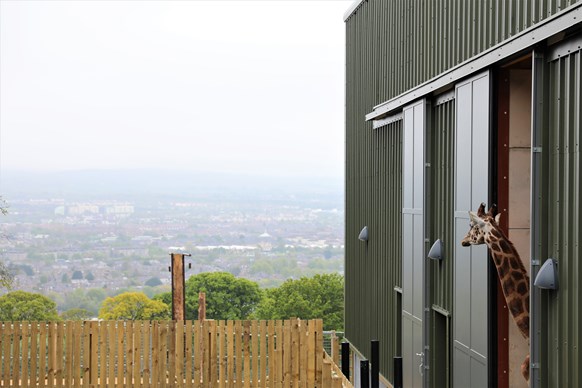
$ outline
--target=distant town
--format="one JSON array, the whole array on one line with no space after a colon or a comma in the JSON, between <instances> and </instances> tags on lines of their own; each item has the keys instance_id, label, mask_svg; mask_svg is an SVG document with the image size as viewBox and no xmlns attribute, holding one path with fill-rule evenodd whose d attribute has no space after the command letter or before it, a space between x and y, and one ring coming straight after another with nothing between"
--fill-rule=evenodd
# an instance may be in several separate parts
<instances>
[{"instance_id":1,"label":"distant town","mask_svg":"<svg viewBox=\"0 0 582 388\"><path fill-rule=\"evenodd\" d=\"M162 197L125 200L68 200L57 198L8 198L9 214L0 218L0 258L16 276L16 287L22 290L42 293L53 298L61 311L78 306L96 312L103 298L130 290L141 290L150 296L170 289L169 253L180 252L192 254L185 261L192 264L185 277L203 272L224 271L256 281L263 287L277 286L286 279L332 272L343 273L344 248L343 243L343 210L341 202L313 194L306 194L299 198L294 195L271 196L266 199L253 200L236 198L216 200L204 197L175 199Z\"/></svg>"}]
</instances>

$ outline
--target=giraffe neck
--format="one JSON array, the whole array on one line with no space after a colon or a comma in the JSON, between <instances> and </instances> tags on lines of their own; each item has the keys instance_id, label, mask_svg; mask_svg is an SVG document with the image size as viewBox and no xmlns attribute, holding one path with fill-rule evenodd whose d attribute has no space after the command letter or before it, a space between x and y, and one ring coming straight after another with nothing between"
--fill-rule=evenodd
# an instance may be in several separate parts
<instances>
[{"instance_id":1,"label":"giraffe neck","mask_svg":"<svg viewBox=\"0 0 582 388\"><path fill-rule=\"evenodd\" d=\"M529 339L529 277L522 261L517 251L513 245L500 230L494 229L486 239L487 244L490 250L496 267L507 305L512 316L520 331L524 338Z\"/></svg>"}]
</instances>

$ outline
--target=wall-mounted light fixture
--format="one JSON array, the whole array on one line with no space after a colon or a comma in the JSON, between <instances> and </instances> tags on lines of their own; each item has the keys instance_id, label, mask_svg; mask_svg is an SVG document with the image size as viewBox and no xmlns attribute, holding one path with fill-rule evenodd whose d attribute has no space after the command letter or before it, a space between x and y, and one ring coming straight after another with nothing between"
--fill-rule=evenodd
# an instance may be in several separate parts
<instances>
[{"instance_id":1,"label":"wall-mounted light fixture","mask_svg":"<svg viewBox=\"0 0 582 388\"><path fill-rule=\"evenodd\" d=\"M368 226L364 226L361 231L358 237L359 240L366 242L368 242L369 238Z\"/></svg>"},{"instance_id":2,"label":"wall-mounted light fixture","mask_svg":"<svg viewBox=\"0 0 582 388\"><path fill-rule=\"evenodd\" d=\"M552 258L548 258L544 263L540 269L536 277L534 282L534 286L542 289L546 289L557 290L559 285L558 280L557 261Z\"/></svg>"},{"instance_id":3,"label":"wall-mounted light fixture","mask_svg":"<svg viewBox=\"0 0 582 388\"><path fill-rule=\"evenodd\" d=\"M435 260L440 260L444 259L444 245L441 239L437 239L433 244L428 253L428 258Z\"/></svg>"}]
</instances>

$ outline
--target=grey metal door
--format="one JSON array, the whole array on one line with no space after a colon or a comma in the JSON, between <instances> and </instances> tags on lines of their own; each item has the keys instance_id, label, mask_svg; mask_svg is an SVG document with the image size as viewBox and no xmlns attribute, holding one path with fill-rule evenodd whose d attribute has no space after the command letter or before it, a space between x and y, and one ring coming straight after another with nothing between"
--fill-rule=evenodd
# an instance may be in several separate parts
<instances>
[{"instance_id":1,"label":"grey metal door","mask_svg":"<svg viewBox=\"0 0 582 388\"><path fill-rule=\"evenodd\" d=\"M453 387L471 388L478 387L488 387L488 277L487 249L485 245L466 247L461 247L460 242L469 229L469 210L475 211L481 202L488 202L489 161L490 81L489 71L456 85L455 193L454 231L455 235L454 252L453 368Z\"/></svg>"},{"instance_id":2,"label":"grey metal door","mask_svg":"<svg viewBox=\"0 0 582 388\"><path fill-rule=\"evenodd\" d=\"M423 340L423 297L424 289L423 284L424 262L424 222L423 218L424 198L424 141L426 121L425 101L423 100L404 109L403 138L403 175L402 248L402 337L403 379L404 387L422 387L424 365Z\"/></svg>"}]
</instances>

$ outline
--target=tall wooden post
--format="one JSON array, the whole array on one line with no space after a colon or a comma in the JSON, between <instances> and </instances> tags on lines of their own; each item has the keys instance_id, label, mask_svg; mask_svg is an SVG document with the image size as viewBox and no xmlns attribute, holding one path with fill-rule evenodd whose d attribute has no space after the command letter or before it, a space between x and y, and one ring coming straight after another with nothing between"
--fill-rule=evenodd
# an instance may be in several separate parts
<instances>
[{"instance_id":1,"label":"tall wooden post","mask_svg":"<svg viewBox=\"0 0 582 388\"><path fill-rule=\"evenodd\" d=\"M171 253L171 265L172 287L172 320L177 321L185 321L185 275L184 258L185 254L177 253Z\"/></svg>"}]
</instances>

